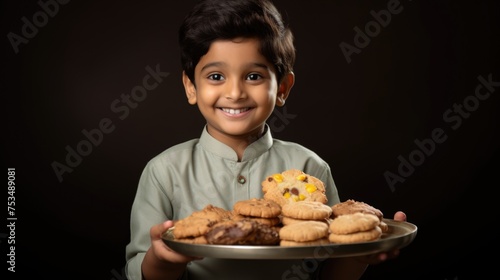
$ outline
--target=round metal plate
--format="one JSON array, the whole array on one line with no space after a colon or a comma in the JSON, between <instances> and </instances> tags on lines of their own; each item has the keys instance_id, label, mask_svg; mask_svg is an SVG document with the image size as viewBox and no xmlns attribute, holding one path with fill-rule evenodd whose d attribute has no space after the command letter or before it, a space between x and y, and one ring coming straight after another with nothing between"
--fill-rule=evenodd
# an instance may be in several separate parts
<instances>
[{"instance_id":1,"label":"round metal plate","mask_svg":"<svg viewBox=\"0 0 500 280\"><path fill-rule=\"evenodd\" d=\"M333 243L325 245L315 246L290 246L230 245L192 244L176 241L171 230L167 231L163 236L163 240L168 247L182 254L191 256L232 259L292 259L315 258L324 258L347 257L365 255L377 253L403 248L413 241L417 233L417 226L408 222L400 222L389 219L383 219L389 226L388 232L384 233L381 238L375 241L345 244L339 244Z\"/></svg>"}]
</instances>

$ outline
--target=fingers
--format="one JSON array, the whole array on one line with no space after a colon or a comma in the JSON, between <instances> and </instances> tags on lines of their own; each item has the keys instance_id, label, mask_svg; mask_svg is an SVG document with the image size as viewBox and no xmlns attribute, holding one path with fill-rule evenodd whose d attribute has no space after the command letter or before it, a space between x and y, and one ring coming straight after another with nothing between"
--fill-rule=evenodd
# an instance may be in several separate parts
<instances>
[{"instance_id":1,"label":"fingers","mask_svg":"<svg viewBox=\"0 0 500 280\"><path fill-rule=\"evenodd\" d=\"M385 253L380 253L377 258L378 262L381 262L395 258L399 255L399 250L393 250L395 251L383 252Z\"/></svg>"},{"instance_id":2,"label":"fingers","mask_svg":"<svg viewBox=\"0 0 500 280\"><path fill-rule=\"evenodd\" d=\"M358 261L359 261L366 264L372 265L379 264L385 261L395 258L399 255L399 249L391 251L375 254L358 257Z\"/></svg>"},{"instance_id":3,"label":"fingers","mask_svg":"<svg viewBox=\"0 0 500 280\"><path fill-rule=\"evenodd\" d=\"M159 224L155 225L150 228L151 248L156 258L173 263L186 263L190 261L204 259L199 257L186 256L178 253L167 246L162 239L162 234L166 232L170 228L174 225L174 221L169 220Z\"/></svg>"},{"instance_id":4,"label":"fingers","mask_svg":"<svg viewBox=\"0 0 500 280\"><path fill-rule=\"evenodd\" d=\"M169 228L173 226L173 221L166 221L164 222L156 225L150 228L150 236L152 240L156 240L161 239L163 233L167 231Z\"/></svg>"},{"instance_id":5,"label":"fingers","mask_svg":"<svg viewBox=\"0 0 500 280\"><path fill-rule=\"evenodd\" d=\"M378 264L388 259L388 257L387 253L380 253L376 254L368 255L358 257L358 261L365 264L372 265Z\"/></svg>"},{"instance_id":6,"label":"fingers","mask_svg":"<svg viewBox=\"0 0 500 280\"><path fill-rule=\"evenodd\" d=\"M394 220L397 221L406 221L407 219L406 215L405 213L401 211L397 211L394 215Z\"/></svg>"}]
</instances>

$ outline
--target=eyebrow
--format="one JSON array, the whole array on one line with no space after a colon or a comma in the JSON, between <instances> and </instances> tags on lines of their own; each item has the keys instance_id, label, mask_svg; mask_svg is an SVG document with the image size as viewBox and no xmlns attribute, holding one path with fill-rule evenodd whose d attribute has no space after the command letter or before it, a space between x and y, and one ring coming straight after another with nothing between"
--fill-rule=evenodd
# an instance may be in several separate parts
<instances>
[{"instance_id":1,"label":"eyebrow","mask_svg":"<svg viewBox=\"0 0 500 280\"><path fill-rule=\"evenodd\" d=\"M206 69L207 68L221 66L223 66L227 64L223 62L212 62L203 66L200 71L202 71ZM255 66L261 68L267 69L270 68L266 65L262 63L258 63L256 62L254 63L250 63L247 65L251 66Z\"/></svg>"}]
</instances>

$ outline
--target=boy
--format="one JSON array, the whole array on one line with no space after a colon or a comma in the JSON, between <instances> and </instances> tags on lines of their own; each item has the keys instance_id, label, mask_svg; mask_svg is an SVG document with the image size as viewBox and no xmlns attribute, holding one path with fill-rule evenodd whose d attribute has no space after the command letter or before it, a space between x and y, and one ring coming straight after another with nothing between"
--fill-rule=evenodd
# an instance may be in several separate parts
<instances>
[{"instance_id":1,"label":"boy","mask_svg":"<svg viewBox=\"0 0 500 280\"><path fill-rule=\"evenodd\" d=\"M185 19L179 30L184 87L188 101L191 105L197 105L206 122L200 137L169 148L151 160L144 169L139 184L131 215L131 243L126 247L127 273L128 279L281 279L295 266L301 266L302 260L226 260L186 256L169 249L161 239L160 235L173 225L173 221L181 219L209 204L231 210L235 202L262 196L261 182L267 175L294 168L301 170L322 180L327 188L328 203L332 205L340 201L328 164L312 151L298 144L273 139L267 121L276 106L284 106L295 80L292 70L295 58L292 33L283 23L279 13L269 0L208 0L199 2ZM392 255L381 254L370 258L353 258L327 259L314 273L314 277L344 279L346 274L350 279L359 279L369 262L378 262ZM404 220L404 214L399 212L395 219Z\"/></svg>"}]
</instances>

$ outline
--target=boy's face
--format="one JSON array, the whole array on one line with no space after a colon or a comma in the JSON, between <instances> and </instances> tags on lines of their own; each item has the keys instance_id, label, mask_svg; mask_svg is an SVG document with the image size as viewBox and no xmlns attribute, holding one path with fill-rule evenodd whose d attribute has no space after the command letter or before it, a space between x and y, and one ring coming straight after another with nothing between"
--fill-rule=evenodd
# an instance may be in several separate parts
<instances>
[{"instance_id":1,"label":"boy's face","mask_svg":"<svg viewBox=\"0 0 500 280\"><path fill-rule=\"evenodd\" d=\"M196 104L207 122L208 132L218 140L248 137L259 137L263 131L265 122L272 112L276 104L282 106L292 85L288 87L278 84L274 67L264 56L259 53L259 40L246 38L233 40L219 40L212 43L206 55L202 56L195 68L195 85L184 75L183 79L189 104Z\"/></svg>"}]
</instances>

